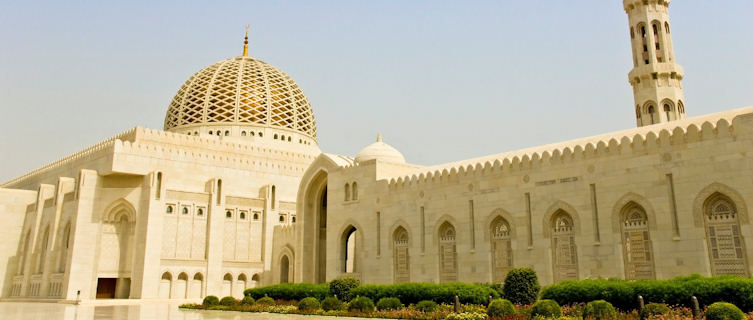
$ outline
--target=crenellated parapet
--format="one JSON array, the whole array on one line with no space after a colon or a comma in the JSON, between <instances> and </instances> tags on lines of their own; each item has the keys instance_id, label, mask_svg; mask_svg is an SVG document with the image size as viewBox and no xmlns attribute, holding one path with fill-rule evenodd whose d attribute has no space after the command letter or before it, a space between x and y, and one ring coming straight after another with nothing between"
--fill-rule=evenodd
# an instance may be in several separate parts
<instances>
[{"instance_id":1,"label":"crenellated parapet","mask_svg":"<svg viewBox=\"0 0 753 320\"><path fill-rule=\"evenodd\" d=\"M493 173L522 171L548 165L575 163L615 156L646 153L651 154L668 147L680 147L691 143L729 137L737 137L744 132L751 132L753 124L746 122L753 120L753 107L740 109L658 125L643 127L597 136L526 149L426 168L410 174L393 177L388 180L390 189L410 185L426 183L438 183L452 180L456 177L470 175L484 175Z\"/></svg>"}]
</instances>

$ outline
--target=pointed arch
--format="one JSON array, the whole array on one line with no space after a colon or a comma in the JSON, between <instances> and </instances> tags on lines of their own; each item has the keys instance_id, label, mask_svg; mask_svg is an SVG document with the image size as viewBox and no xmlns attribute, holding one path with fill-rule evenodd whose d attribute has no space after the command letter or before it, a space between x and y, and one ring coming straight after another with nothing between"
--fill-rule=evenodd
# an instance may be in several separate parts
<instances>
[{"instance_id":1,"label":"pointed arch","mask_svg":"<svg viewBox=\"0 0 753 320\"><path fill-rule=\"evenodd\" d=\"M513 260L511 236L512 234L512 227L508 220L500 213L498 213L489 225L489 229L491 252L492 274L492 283L502 283L507 274L513 268Z\"/></svg>"},{"instance_id":2,"label":"pointed arch","mask_svg":"<svg viewBox=\"0 0 753 320\"><path fill-rule=\"evenodd\" d=\"M173 288L170 299L185 299L187 294L188 284L188 276L186 272L181 272L178 276L173 285Z\"/></svg>"},{"instance_id":3,"label":"pointed arch","mask_svg":"<svg viewBox=\"0 0 753 320\"><path fill-rule=\"evenodd\" d=\"M168 271L166 271L162 273L160 280L160 284L159 288L158 295L161 299L169 299L171 294L172 288L172 274Z\"/></svg>"},{"instance_id":4,"label":"pointed arch","mask_svg":"<svg viewBox=\"0 0 753 320\"><path fill-rule=\"evenodd\" d=\"M189 286L187 298L192 299L203 298L203 292L202 294L203 289L204 275L200 272L196 272L193 276Z\"/></svg>"},{"instance_id":5,"label":"pointed arch","mask_svg":"<svg viewBox=\"0 0 753 320\"><path fill-rule=\"evenodd\" d=\"M233 277L231 273L225 273L222 280L222 289L221 294L223 297L227 296L231 296L233 291Z\"/></svg>"},{"instance_id":6,"label":"pointed arch","mask_svg":"<svg viewBox=\"0 0 753 320\"><path fill-rule=\"evenodd\" d=\"M449 220L445 220L437 227L437 240L439 244L439 277L440 282L454 282L458 280L458 274L457 251L456 244L457 232L455 226Z\"/></svg>"},{"instance_id":7,"label":"pointed arch","mask_svg":"<svg viewBox=\"0 0 753 320\"><path fill-rule=\"evenodd\" d=\"M66 222L61 235L59 238L58 251L58 258L57 273L64 273L66 269L67 259L70 245L71 225L70 221Z\"/></svg>"},{"instance_id":8,"label":"pointed arch","mask_svg":"<svg viewBox=\"0 0 753 320\"><path fill-rule=\"evenodd\" d=\"M410 256L409 252L410 244L410 235L407 229L401 225L396 227L392 233L393 251L393 269L394 281L395 283L410 282Z\"/></svg>"},{"instance_id":9,"label":"pointed arch","mask_svg":"<svg viewBox=\"0 0 753 320\"><path fill-rule=\"evenodd\" d=\"M36 263L36 269L35 274L43 274L47 258L49 237L50 235L50 227L45 225L41 240L38 244L38 250L39 254L38 259L39 259Z\"/></svg>"},{"instance_id":10,"label":"pointed arch","mask_svg":"<svg viewBox=\"0 0 753 320\"><path fill-rule=\"evenodd\" d=\"M551 232L552 264L553 268L554 282L558 282L566 280L577 280L579 273L577 253L577 245L575 241L576 230L578 230L576 222L571 213L565 209L559 208L553 212L547 224Z\"/></svg>"},{"instance_id":11,"label":"pointed arch","mask_svg":"<svg viewBox=\"0 0 753 320\"><path fill-rule=\"evenodd\" d=\"M619 220L621 227L623 255L625 264L625 276L627 280L648 279L655 279L654 256L652 250L652 245L650 236L648 215L644 207L634 201L630 201L624 205L620 211Z\"/></svg>"},{"instance_id":12,"label":"pointed arch","mask_svg":"<svg viewBox=\"0 0 753 320\"><path fill-rule=\"evenodd\" d=\"M132 223L135 222L136 216L136 210L134 206L128 201L123 198L121 198L111 203L104 211L105 213L101 220L104 222L120 222L125 216L127 221Z\"/></svg>"},{"instance_id":13,"label":"pointed arch","mask_svg":"<svg viewBox=\"0 0 753 320\"><path fill-rule=\"evenodd\" d=\"M356 223L351 221L351 222L345 224L345 226L340 233L341 235L339 240L340 272L349 274L353 274L359 272L358 257L360 252L361 232L358 231L363 230L358 227Z\"/></svg>"},{"instance_id":14,"label":"pointed arch","mask_svg":"<svg viewBox=\"0 0 753 320\"><path fill-rule=\"evenodd\" d=\"M711 275L735 275L748 276L748 270L745 241L742 234L741 221L747 215L744 210L745 204L736 192L721 184L713 184L700 193L699 196L705 196L700 209L705 228Z\"/></svg>"}]
</instances>

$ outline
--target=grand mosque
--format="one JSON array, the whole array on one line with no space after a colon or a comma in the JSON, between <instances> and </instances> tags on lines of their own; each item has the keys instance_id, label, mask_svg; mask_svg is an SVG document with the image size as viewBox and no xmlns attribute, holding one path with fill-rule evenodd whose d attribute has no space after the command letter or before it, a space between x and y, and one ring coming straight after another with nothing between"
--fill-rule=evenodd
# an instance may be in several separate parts
<instances>
[{"instance_id":1,"label":"grand mosque","mask_svg":"<svg viewBox=\"0 0 753 320\"><path fill-rule=\"evenodd\" d=\"M747 201L753 197L753 107L687 118L682 86L684 71L675 61L668 10L670 0L622 0L630 24L625 36L631 41L633 67L628 76L636 100L623 106L633 109L637 127L574 140L430 166L412 164L380 137L353 157L321 152L314 112L301 87L281 70L247 54L247 41L242 55L209 65L192 75L178 90L168 106L162 130L136 127L0 185L0 296L3 300L62 301L105 299L196 299L209 295L240 297L245 288L288 282L320 283L348 275L367 283L423 282L501 282L512 267L533 267L544 284L583 278L663 279L693 273L751 275L753 232Z\"/></svg>"}]
</instances>

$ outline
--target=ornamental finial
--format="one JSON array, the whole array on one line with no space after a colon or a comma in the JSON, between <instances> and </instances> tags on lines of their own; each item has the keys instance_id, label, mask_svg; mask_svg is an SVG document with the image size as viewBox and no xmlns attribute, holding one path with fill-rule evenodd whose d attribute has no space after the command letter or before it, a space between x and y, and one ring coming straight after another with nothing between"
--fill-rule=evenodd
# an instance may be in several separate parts
<instances>
[{"instance_id":1,"label":"ornamental finial","mask_svg":"<svg viewBox=\"0 0 753 320\"><path fill-rule=\"evenodd\" d=\"M250 25L247 24L245 27L245 34L244 43L243 56L246 57L248 56L248 32Z\"/></svg>"}]
</instances>

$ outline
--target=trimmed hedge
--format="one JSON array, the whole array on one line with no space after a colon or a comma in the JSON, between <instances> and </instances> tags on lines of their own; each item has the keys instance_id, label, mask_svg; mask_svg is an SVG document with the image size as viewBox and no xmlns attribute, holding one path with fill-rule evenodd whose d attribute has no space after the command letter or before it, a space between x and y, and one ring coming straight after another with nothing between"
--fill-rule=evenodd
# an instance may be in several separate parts
<instances>
[{"instance_id":1,"label":"trimmed hedge","mask_svg":"<svg viewBox=\"0 0 753 320\"><path fill-rule=\"evenodd\" d=\"M220 300L219 304L223 306L233 306L237 304L238 302L234 297L230 296L225 296Z\"/></svg>"},{"instance_id":2,"label":"trimmed hedge","mask_svg":"<svg viewBox=\"0 0 753 320\"><path fill-rule=\"evenodd\" d=\"M220 301L219 298L213 295L209 295L204 298L202 304L205 306L214 306L219 305Z\"/></svg>"},{"instance_id":3,"label":"trimmed hedge","mask_svg":"<svg viewBox=\"0 0 753 320\"><path fill-rule=\"evenodd\" d=\"M390 297L388 298L383 298L379 299L376 305L376 306L379 311L392 310L398 310L403 308L403 305L399 299Z\"/></svg>"},{"instance_id":4,"label":"trimmed hedge","mask_svg":"<svg viewBox=\"0 0 753 320\"><path fill-rule=\"evenodd\" d=\"M275 305L275 301L273 298L267 297L263 297L257 300L256 299L256 304L266 306L271 306Z\"/></svg>"},{"instance_id":5,"label":"trimmed hedge","mask_svg":"<svg viewBox=\"0 0 753 320\"><path fill-rule=\"evenodd\" d=\"M321 306L324 311L329 311L336 310L334 311L344 310L346 306L345 305L342 301L335 297L327 297L321 302Z\"/></svg>"},{"instance_id":6,"label":"trimmed hedge","mask_svg":"<svg viewBox=\"0 0 753 320\"><path fill-rule=\"evenodd\" d=\"M533 304L537 300L540 288L537 275L533 269L525 267L510 270L505 278L503 289L503 294L505 298L515 304L521 304L526 305Z\"/></svg>"},{"instance_id":7,"label":"trimmed hedge","mask_svg":"<svg viewBox=\"0 0 753 320\"><path fill-rule=\"evenodd\" d=\"M487 310L487 314L491 317L507 317L515 315L516 309L514 305L509 300L503 299L494 299L488 306Z\"/></svg>"},{"instance_id":8,"label":"trimmed hedge","mask_svg":"<svg viewBox=\"0 0 753 320\"><path fill-rule=\"evenodd\" d=\"M557 302L553 300L548 300L547 299L538 301L532 306L531 313L531 317L532 319L538 316L549 318L558 318L562 315L562 311L560 306Z\"/></svg>"},{"instance_id":9,"label":"trimmed hedge","mask_svg":"<svg viewBox=\"0 0 753 320\"><path fill-rule=\"evenodd\" d=\"M255 299L250 296L244 296L241 301L240 304L245 305L252 305L255 303Z\"/></svg>"},{"instance_id":10,"label":"trimmed hedge","mask_svg":"<svg viewBox=\"0 0 753 320\"><path fill-rule=\"evenodd\" d=\"M286 284L281 284L248 289L244 291L244 296L250 296L255 299L259 299L266 296L276 300L280 299L285 300L301 300L307 297L313 297L318 300L322 300L329 295L329 284L290 283L284 283Z\"/></svg>"},{"instance_id":11,"label":"trimmed hedge","mask_svg":"<svg viewBox=\"0 0 753 320\"><path fill-rule=\"evenodd\" d=\"M705 315L707 320L742 320L746 318L743 312L733 304L722 302L717 302L710 305L706 311Z\"/></svg>"},{"instance_id":12,"label":"trimmed hedge","mask_svg":"<svg viewBox=\"0 0 753 320\"><path fill-rule=\"evenodd\" d=\"M356 297L349 302L348 306L348 310L352 312L355 311L366 313L374 311L375 307L373 302L371 298L365 297Z\"/></svg>"},{"instance_id":13,"label":"trimmed hedge","mask_svg":"<svg viewBox=\"0 0 753 320\"><path fill-rule=\"evenodd\" d=\"M614 307L609 302L602 300L595 300L597 301L592 301L587 304L584 310L584 314L583 315L585 319L605 320L617 318L617 313Z\"/></svg>"},{"instance_id":14,"label":"trimmed hedge","mask_svg":"<svg viewBox=\"0 0 753 320\"><path fill-rule=\"evenodd\" d=\"M642 319L645 319L654 316L664 315L669 313L670 309L666 304L660 303L650 303L644 306L643 310L640 310L640 315Z\"/></svg>"},{"instance_id":15,"label":"trimmed hedge","mask_svg":"<svg viewBox=\"0 0 753 320\"><path fill-rule=\"evenodd\" d=\"M343 277L332 280L329 284L329 293L344 301L349 301L352 297L350 294L351 290L356 288L361 285L359 280L351 277Z\"/></svg>"},{"instance_id":16,"label":"trimmed hedge","mask_svg":"<svg viewBox=\"0 0 753 320\"><path fill-rule=\"evenodd\" d=\"M679 305L692 308L691 296L696 296L702 307L718 301L727 301L736 305L745 312L753 311L753 279L734 276L703 277L698 275L692 275L668 280L642 280L636 281L597 279L593 279L574 281L567 281L545 287L541 293L541 298L555 300L561 305L568 305L576 303L585 303L596 300L607 300L620 310L628 310L637 309L637 296L641 295L648 302L664 303L668 305Z\"/></svg>"},{"instance_id":17,"label":"trimmed hedge","mask_svg":"<svg viewBox=\"0 0 753 320\"><path fill-rule=\"evenodd\" d=\"M415 304L414 308L419 311L426 312L424 313L432 312L436 310L438 306L434 301L428 300L422 300Z\"/></svg>"},{"instance_id":18,"label":"trimmed hedge","mask_svg":"<svg viewBox=\"0 0 753 320\"><path fill-rule=\"evenodd\" d=\"M321 306L320 301L315 298L311 297L309 297L302 299L298 304L298 309L304 311L308 311L317 310L321 308Z\"/></svg>"},{"instance_id":19,"label":"trimmed hedge","mask_svg":"<svg viewBox=\"0 0 753 320\"><path fill-rule=\"evenodd\" d=\"M398 298L403 304L414 304L423 300L430 300L439 303L446 303L450 304L454 303L454 298L456 294L459 298L461 303L468 304L475 304L484 305L488 303L488 296L492 296L492 298L499 298L500 296L493 286L485 284L453 283L442 284L426 283L401 283L399 284L382 285L368 284L362 285L350 291L350 296L358 296L367 297L377 301L382 298L387 298L391 297Z\"/></svg>"}]
</instances>

